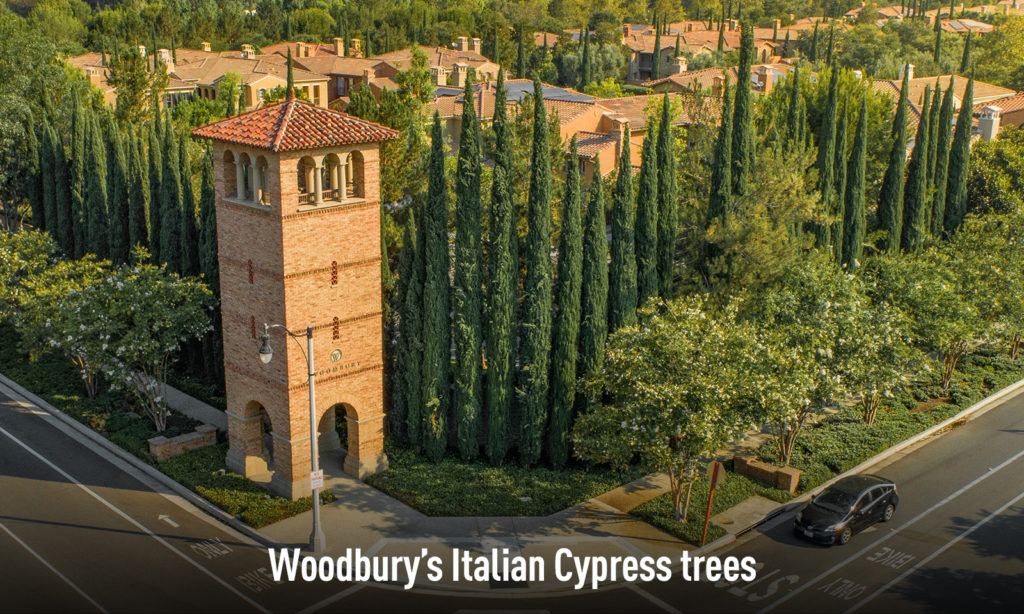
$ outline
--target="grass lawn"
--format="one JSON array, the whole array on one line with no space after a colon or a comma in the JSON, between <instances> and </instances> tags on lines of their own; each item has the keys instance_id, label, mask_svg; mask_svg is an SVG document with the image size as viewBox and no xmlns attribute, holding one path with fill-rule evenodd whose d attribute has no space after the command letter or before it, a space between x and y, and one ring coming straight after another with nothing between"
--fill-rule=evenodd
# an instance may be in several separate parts
<instances>
[{"instance_id":1,"label":"grass lawn","mask_svg":"<svg viewBox=\"0 0 1024 614\"><path fill-rule=\"evenodd\" d=\"M874 425L864 424L857 407L845 408L803 431L796 444L790 465L802 470L798 493L807 491L894 445L911 437L958 413L973 404L1024 377L1024 358L1013 362L1001 348L985 348L963 360L948 390L943 390L932 380L918 382L879 410ZM702 480L695 484L688 522L683 525L672 520L671 495L663 495L635 509L630 513L691 544L698 544L707 502L708 481ZM779 501L789 500L790 495L731 472L716 492L712 516L749 497L757 494ZM767 441L757 452L758 457L767 462L779 464L773 442ZM726 533L721 527L710 525L708 542Z\"/></svg>"},{"instance_id":2,"label":"grass lawn","mask_svg":"<svg viewBox=\"0 0 1024 614\"><path fill-rule=\"evenodd\" d=\"M603 468L577 466L561 471L544 468L525 469L511 464L497 467L481 462L466 463L450 456L438 463L434 463L408 449L391 449L390 454L390 469L369 478L367 482L389 495L431 516L541 516L551 514L586 500L642 476L640 472L619 473Z\"/></svg>"},{"instance_id":3,"label":"grass lawn","mask_svg":"<svg viewBox=\"0 0 1024 614\"><path fill-rule=\"evenodd\" d=\"M158 464L148 451L147 440L158 434L148 419L131 415L131 399L101 383L96 397L88 399L76 368L64 356L48 353L32 362L18 347L20 338L11 326L0 326L0 372L47 401L66 414L86 425L145 462L155 466L170 477L199 494L228 513L256 528L311 509L311 497L294 501L273 495L254 482L225 470L226 444L191 451ZM167 430L159 434L170 437L193 431L200 423L172 411ZM330 492L324 492L321 499L327 503L335 498Z\"/></svg>"}]
</instances>

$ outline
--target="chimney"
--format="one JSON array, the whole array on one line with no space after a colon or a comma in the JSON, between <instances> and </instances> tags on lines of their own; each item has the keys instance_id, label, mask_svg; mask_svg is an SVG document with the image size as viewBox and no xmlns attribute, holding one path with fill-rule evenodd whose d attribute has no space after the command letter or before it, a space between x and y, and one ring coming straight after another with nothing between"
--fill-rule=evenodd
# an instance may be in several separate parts
<instances>
[{"instance_id":1,"label":"chimney","mask_svg":"<svg viewBox=\"0 0 1024 614\"><path fill-rule=\"evenodd\" d=\"M693 31L693 24L691 23L687 23L685 27L685 33L689 33Z\"/></svg>"},{"instance_id":2,"label":"chimney","mask_svg":"<svg viewBox=\"0 0 1024 614\"><path fill-rule=\"evenodd\" d=\"M768 65L761 65L757 70L761 84L763 94L766 95L770 93L774 84L774 72Z\"/></svg>"},{"instance_id":3,"label":"chimney","mask_svg":"<svg viewBox=\"0 0 1024 614\"><path fill-rule=\"evenodd\" d=\"M723 93L724 85L724 77L721 75L717 75L713 77L712 91L712 95L720 97Z\"/></svg>"},{"instance_id":4,"label":"chimney","mask_svg":"<svg viewBox=\"0 0 1024 614\"><path fill-rule=\"evenodd\" d=\"M469 51L479 53L481 52L481 38L471 38L469 46Z\"/></svg>"},{"instance_id":5,"label":"chimney","mask_svg":"<svg viewBox=\"0 0 1024 614\"><path fill-rule=\"evenodd\" d=\"M344 46L344 39L340 37L334 37L333 40L335 52L338 57L344 57L346 54Z\"/></svg>"},{"instance_id":6,"label":"chimney","mask_svg":"<svg viewBox=\"0 0 1024 614\"><path fill-rule=\"evenodd\" d=\"M775 18L773 24L773 28L777 30L781 28L781 19L777 18Z\"/></svg>"},{"instance_id":7,"label":"chimney","mask_svg":"<svg viewBox=\"0 0 1024 614\"><path fill-rule=\"evenodd\" d=\"M166 67L168 73L173 72L174 68L173 56L171 52L167 49L159 49L157 53L158 58Z\"/></svg>"},{"instance_id":8,"label":"chimney","mask_svg":"<svg viewBox=\"0 0 1024 614\"><path fill-rule=\"evenodd\" d=\"M352 54L353 57L362 57L361 43L361 39L357 38L352 38L350 44L351 44Z\"/></svg>"},{"instance_id":9,"label":"chimney","mask_svg":"<svg viewBox=\"0 0 1024 614\"><path fill-rule=\"evenodd\" d=\"M139 53L141 58L146 58L146 47L143 45L139 45L138 48Z\"/></svg>"},{"instance_id":10,"label":"chimney","mask_svg":"<svg viewBox=\"0 0 1024 614\"><path fill-rule=\"evenodd\" d=\"M302 58L309 57L309 44L302 42L297 43L297 48L296 57Z\"/></svg>"},{"instance_id":11,"label":"chimney","mask_svg":"<svg viewBox=\"0 0 1024 614\"><path fill-rule=\"evenodd\" d=\"M688 71L688 64L686 56L676 56L676 74L684 73Z\"/></svg>"},{"instance_id":12,"label":"chimney","mask_svg":"<svg viewBox=\"0 0 1024 614\"><path fill-rule=\"evenodd\" d=\"M624 23L622 27L622 34L623 38L627 38L630 34L631 30L630 24L628 23ZM580 42L583 43L582 39Z\"/></svg>"},{"instance_id":13,"label":"chimney","mask_svg":"<svg viewBox=\"0 0 1024 614\"><path fill-rule=\"evenodd\" d=\"M728 28L731 31L735 31L739 29L738 26L738 20L734 19L730 19L728 22L729 25Z\"/></svg>"},{"instance_id":14,"label":"chimney","mask_svg":"<svg viewBox=\"0 0 1024 614\"><path fill-rule=\"evenodd\" d=\"M367 68L363 70L363 82L367 84L376 77L375 70L374 68Z\"/></svg>"},{"instance_id":15,"label":"chimney","mask_svg":"<svg viewBox=\"0 0 1024 614\"><path fill-rule=\"evenodd\" d=\"M457 37L456 49L459 51L468 51L468 38L464 36Z\"/></svg>"},{"instance_id":16,"label":"chimney","mask_svg":"<svg viewBox=\"0 0 1024 614\"><path fill-rule=\"evenodd\" d=\"M1002 109L996 106L986 106L981 111L978 124L980 131L981 139L987 141L995 139L1000 129L1000 116Z\"/></svg>"},{"instance_id":17,"label":"chimney","mask_svg":"<svg viewBox=\"0 0 1024 614\"><path fill-rule=\"evenodd\" d=\"M454 63L453 81L452 86L461 88L465 86L468 73L468 65L464 63Z\"/></svg>"},{"instance_id":18,"label":"chimney","mask_svg":"<svg viewBox=\"0 0 1024 614\"><path fill-rule=\"evenodd\" d=\"M437 86L443 86L447 85L447 78L448 72L443 66L431 66L431 72L432 82Z\"/></svg>"},{"instance_id":19,"label":"chimney","mask_svg":"<svg viewBox=\"0 0 1024 614\"><path fill-rule=\"evenodd\" d=\"M204 41L200 43L200 47L202 51L207 52L211 52L212 48L211 43L207 41Z\"/></svg>"},{"instance_id":20,"label":"chimney","mask_svg":"<svg viewBox=\"0 0 1024 614\"><path fill-rule=\"evenodd\" d=\"M250 59L254 54L254 47L250 44L241 44L241 54L244 59Z\"/></svg>"},{"instance_id":21,"label":"chimney","mask_svg":"<svg viewBox=\"0 0 1024 614\"><path fill-rule=\"evenodd\" d=\"M795 14L791 13L789 15L789 21L791 22L795 22Z\"/></svg>"}]
</instances>

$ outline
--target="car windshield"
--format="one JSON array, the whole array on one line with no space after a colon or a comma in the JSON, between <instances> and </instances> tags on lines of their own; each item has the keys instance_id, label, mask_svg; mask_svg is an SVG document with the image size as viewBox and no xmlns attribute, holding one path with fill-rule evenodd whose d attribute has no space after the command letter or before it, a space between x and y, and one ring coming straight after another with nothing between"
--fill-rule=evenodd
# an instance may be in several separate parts
<instances>
[{"instance_id":1,"label":"car windshield","mask_svg":"<svg viewBox=\"0 0 1024 614\"><path fill-rule=\"evenodd\" d=\"M850 493L835 489L827 489L813 499L813 503L818 506L839 513L846 513L854 503L854 498Z\"/></svg>"}]
</instances>

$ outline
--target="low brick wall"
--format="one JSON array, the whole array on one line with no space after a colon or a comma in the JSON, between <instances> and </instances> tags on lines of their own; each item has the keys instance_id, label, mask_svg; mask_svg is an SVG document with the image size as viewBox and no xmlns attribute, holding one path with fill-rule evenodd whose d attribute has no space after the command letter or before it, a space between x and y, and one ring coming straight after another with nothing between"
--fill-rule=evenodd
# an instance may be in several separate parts
<instances>
[{"instance_id":1,"label":"low brick wall","mask_svg":"<svg viewBox=\"0 0 1024 614\"><path fill-rule=\"evenodd\" d=\"M171 438L160 436L155 437L148 440L149 451L159 462L194 449L210 446L216 443L217 428L209 424L202 424L194 432L181 435Z\"/></svg>"},{"instance_id":2,"label":"low brick wall","mask_svg":"<svg viewBox=\"0 0 1024 614\"><path fill-rule=\"evenodd\" d=\"M737 474L746 475L755 479L769 484L778 489L794 493L797 488L801 471L792 467L777 467L757 460L751 456L743 456L737 455L734 459L734 470Z\"/></svg>"}]
</instances>

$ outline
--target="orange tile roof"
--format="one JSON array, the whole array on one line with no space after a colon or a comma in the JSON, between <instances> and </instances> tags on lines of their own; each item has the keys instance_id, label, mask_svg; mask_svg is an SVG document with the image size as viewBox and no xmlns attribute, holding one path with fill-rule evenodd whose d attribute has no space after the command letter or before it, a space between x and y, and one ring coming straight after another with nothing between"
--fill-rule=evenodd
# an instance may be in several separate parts
<instances>
[{"instance_id":1,"label":"orange tile roof","mask_svg":"<svg viewBox=\"0 0 1024 614\"><path fill-rule=\"evenodd\" d=\"M618 137L607 133L601 133L586 131L579 131L577 134L577 146L578 156L584 158L593 158L601 151L618 143Z\"/></svg>"},{"instance_id":2,"label":"orange tile roof","mask_svg":"<svg viewBox=\"0 0 1024 614\"><path fill-rule=\"evenodd\" d=\"M292 98L283 102L266 106L244 114L228 118L194 129L191 135L201 138L249 146L276 152L301 150L352 144L385 141L397 138L399 133L393 129L337 111L323 108Z\"/></svg>"}]
</instances>

